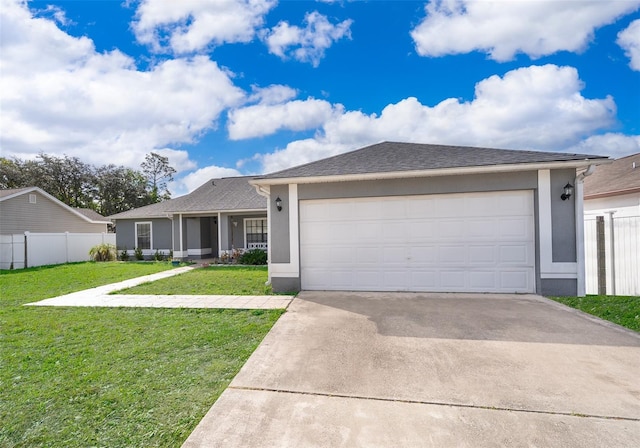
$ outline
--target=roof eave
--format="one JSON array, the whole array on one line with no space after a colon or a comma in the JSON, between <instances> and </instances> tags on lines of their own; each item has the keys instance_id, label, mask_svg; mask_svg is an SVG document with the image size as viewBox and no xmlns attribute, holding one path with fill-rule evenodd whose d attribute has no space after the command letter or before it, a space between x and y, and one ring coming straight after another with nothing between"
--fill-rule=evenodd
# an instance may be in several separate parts
<instances>
[{"instance_id":1,"label":"roof eave","mask_svg":"<svg viewBox=\"0 0 640 448\"><path fill-rule=\"evenodd\" d=\"M406 178L431 177L458 175L500 173L518 171L528 171L544 169L552 169L583 168L592 165L610 164L612 160L601 158L596 159L590 159L532 163L507 164L480 166L447 168L424 170L401 171L373 173L300 177L255 179L248 182L252 185L272 185L295 184L326 183L355 181L378 180Z\"/></svg>"},{"instance_id":2,"label":"roof eave","mask_svg":"<svg viewBox=\"0 0 640 448\"><path fill-rule=\"evenodd\" d=\"M212 210L186 211L173 211L171 210L161 215L133 216L120 217L112 218L111 217L112 221L118 220L129 219L170 219L170 216L177 214L186 215L202 215L206 214L208 215L220 213L259 213L266 212L267 208L266 208L254 209L242 209Z\"/></svg>"},{"instance_id":3,"label":"roof eave","mask_svg":"<svg viewBox=\"0 0 640 448\"><path fill-rule=\"evenodd\" d=\"M590 194L589 195L585 194L584 197L585 200L592 199L603 198L607 197L624 195L628 194L639 193L640 191L640 187L634 187L636 188L625 189L605 192Z\"/></svg>"}]
</instances>

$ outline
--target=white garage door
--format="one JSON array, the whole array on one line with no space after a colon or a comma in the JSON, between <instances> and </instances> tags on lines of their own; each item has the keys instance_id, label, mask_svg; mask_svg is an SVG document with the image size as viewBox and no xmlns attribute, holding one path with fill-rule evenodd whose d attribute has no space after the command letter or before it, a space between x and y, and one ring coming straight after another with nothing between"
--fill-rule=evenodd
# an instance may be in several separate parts
<instances>
[{"instance_id":1,"label":"white garage door","mask_svg":"<svg viewBox=\"0 0 640 448\"><path fill-rule=\"evenodd\" d=\"M302 289L309 290L420 291L449 292L534 292L535 253L533 207L533 191L520 191L327 200L306 200L300 202L300 244Z\"/></svg>"}]
</instances>

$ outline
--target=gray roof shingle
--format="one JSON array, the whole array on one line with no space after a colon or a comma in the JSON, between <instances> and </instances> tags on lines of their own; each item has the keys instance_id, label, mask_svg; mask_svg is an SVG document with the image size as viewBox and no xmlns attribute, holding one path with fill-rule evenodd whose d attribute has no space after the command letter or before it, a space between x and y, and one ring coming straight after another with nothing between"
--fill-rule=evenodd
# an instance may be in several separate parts
<instances>
[{"instance_id":1,"label":"gray roof shingle","mask_svg":"<svg viewBox=\"0 0 640 448\"><path fill-rule=\"evenodd\" d=\"M584 194L586 199L592 196L623 194L629 192L640 190L640 152L629 156L614 160L611 164L599 166L591 176L587 176L584 181Z\"/></svg>"},{"instance_id":2,"label":"gray roof shingle","mask_svg":"<svg viewBox=\"0 0 640 448\"><path fill-rule=\"evenodd\" d=\"M278 179L306 177L351 175L422 170L533 163L595 159L606 160L607 157L590 155L519 150L510 150L487 148L393 142L383 142L349 152L259 177L256 179Z\"/></svg>"},{"instance_id":3,"label":"gray roof shingle","mask_svg":"<svg viewBox=\"0 0 640 448\"><path fill-rule=\"evenodd\" d=\"M107 222L110 220L108 219L102 215L91 209L85 208L74 208L74 210L81 214L92 221Z\"/></svg>"},{"instance_id":4,"label":"gray roof shingle","mask_svg":"<svg viewBox=\"0 0 640 448\"><path fill-rule=\"evenodd\" d=\"M267 199L256 192L255 188L248 183L254 177L234 177L230 178L213 179L207 182L189 194L165 201L109 216L110 219L126 219L160 217L164 217L168 214L228 211L241 210L267 210Z\"/></svg>"}]
</instances>

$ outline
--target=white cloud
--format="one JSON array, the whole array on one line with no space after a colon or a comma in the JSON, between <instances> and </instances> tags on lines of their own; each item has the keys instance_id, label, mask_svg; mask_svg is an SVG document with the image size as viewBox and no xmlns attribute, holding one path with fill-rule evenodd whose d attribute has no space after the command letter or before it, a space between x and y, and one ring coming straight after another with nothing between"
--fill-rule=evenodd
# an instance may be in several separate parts
<instances>
[{"instance_id":1,"label":"white cloud","mask_svg":"<svg viewBox=\"0 0 640 448\"><path fill-rule=\"evenodd\" d=\"M499 1L477 0L431 0L425 7L426 17L411 33L419 54L425 56L439 56L480 51L488 53L491 59L502 61L510 60L518 53L524 53L535 58L561 51L581 52L592 40L595 29L614 22L618 18L639 8L640 0L606 1L575 0L571 1Z\"/></svg>"},{"instance_id":2,"label":"white cloud","mask_svg":"<svg viewBox=\"0 0 640 448\"><path fill-rule=\"evenodd\" d=\"M235 140L266 136L281 130L301 131L316 128L327 122L334 113L334 107L327 101L310 98L306 100L296 100L274 105L266 104L259 104L230 111L228 117L228 129L230 139Z\"/></svg>"},{"instance_id":3,"label":"white cloud","mask_svg":"<svg viewBox=\"0 0 640 448\"><path fill-rule=\"evenodd\" d=\"M188 193L199 187L211 179L219 178L240 176L242 174L235 169L216 166L209 166L197 170L176 181L170 185L172 191L176 192L175 196L176 196Z\"/></svg>"},{"instance_id":4,"label":"white cloud","mask_svg":"<svg viewBox=\"0 0 640 448\"><path fill-rule=\"evenodd\" d=\"M254 38L257 29L261 28L264 22L264 16L277 4L276 0L142 0L137 10L137 20L131 25L139 42L150 46L156 51L163 51L169 49L178 54L202 50L211 45L219 45L224 43L249 42Z\"/></svg>"},{"instance_id":5,"label":"white cloud","mask_svg":"<svg viewBox=\"0 0 640 448\"><path fill-rule=\"evenodd\" d=\"M533 149L559 151L577 144L580 140L612 125L615 119L615 104L612 98L588 99L580 95L583 85L575 68L547 65L522 68L508 72L503 77L492 76L476 84L474 100L467 102L449 98L433 106L423 105L415 98L408 98L384 108L380 115L351 111L332 115L315 138L292 142L287 147L268 154L254 156L262 165L262 172L271 172L384 140L465 145L520 149Z\"/></svg>"},{"instance_id":6,"label":"white cloud","mask_svg":"<svg viewBox=\"0 0 640 448\"><path fill-rule=\"evenodd\" d=\"M306 27L302 28L282 21L269 31L262 35L271 53L276 55L283 59L290 57L302 62L309 62L316 68L324 56L325 51L336 41L344 37L351 38L350 29L353 20L346 20L334 25L325 16L316 11L306 14L304 20Z\"/></svg>"},{"instance_id":7,"label":"white cloud","mask_svg":"<svg viewBox=\"0 0 640 448\"><path fill-rule=\"evenodd\" d=\"M262 104L267 104L269 105L282 103L294 98L297 96L298 92L294 89L288 86L282 85L273 85L263 88L253 86L253 92L248 99L248 102L258 102Z\"/></svg>"},{"instance_id":8,"label":"white cloud","mask_svg":"<svg viewBox=\"0 0 640 448\"><path fill-rule=\"evenodd\" d=\"M63 32L49 19L34 17L24 3L4 1L0 10L1 32L0 64L2 68L0 139L3 155L30 158L40 152L77 156L88 162L96 164L114 163L137 167L149 151L166 150L173 162L185 167L191 166L184 151L172 151L170 145L193 142L203 133L216 126L216 121L223 110L241 103L244 99L245 93L233 85L229 74L218 67L216 63L203 56L165 61L145 71L139 71L131 58L118 51L97 53L91 40L85 37L75 38Z\"/></svg>"},{"instance_id":9,"label":"white cloud","mask_svg":"<svg viewBox=\"0 0 640 448\"><path fill-rule=\"evenodd\" d=\"M640 71L640 19L634 21L624 30L618 34L617 44L625 50L625 54L630 58L630 67L636 71Z\"/></svg>"},{"instance_id":10,"label":"white cloud","mask_svg":"<svg viewBox=\"0 0 640 448\"><path fill-rule=\"evenodd\" d=\"M590 137L567 149L567 152L574 153L599 155L608 156L614 158L618 158L637 153L640 153L640 135L631 136L617 133L607 133L602 135L595 135Z\"/></svg>"}]
</instances>

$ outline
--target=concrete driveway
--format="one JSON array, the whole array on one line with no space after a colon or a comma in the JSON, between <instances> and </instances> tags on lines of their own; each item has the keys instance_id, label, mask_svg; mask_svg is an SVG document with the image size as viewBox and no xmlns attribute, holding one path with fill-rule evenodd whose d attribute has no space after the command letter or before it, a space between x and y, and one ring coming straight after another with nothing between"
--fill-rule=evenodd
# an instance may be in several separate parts
<instances>
[{"instance_id":1,"label":"concrete driveway","mask_svg":"<svg viewBox=\"0 0 640 448\"><path fill-rule=\"evenodd\" d=\"M186 442L183 447L353 447L426 446L439 447L631 447L640 446L640 336L538 296L517 295L303 292L298 296Z\"/></svg>"}]
</instances>

